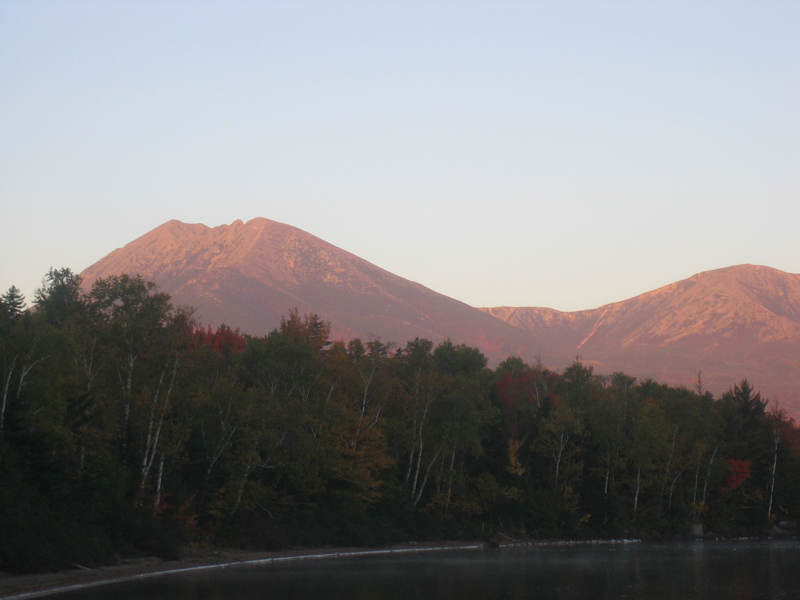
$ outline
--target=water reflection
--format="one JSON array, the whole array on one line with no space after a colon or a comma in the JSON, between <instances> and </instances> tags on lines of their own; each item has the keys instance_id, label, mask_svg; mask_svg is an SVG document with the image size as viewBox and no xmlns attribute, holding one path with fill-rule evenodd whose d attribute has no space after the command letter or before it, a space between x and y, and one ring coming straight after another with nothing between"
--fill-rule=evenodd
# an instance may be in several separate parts
<instances>
[{"instance_id":1,"label":"water reflection","mask_svg":"<svg viewBox=\"0 0 800 600\"><path fill-rule=\"evenodd\" d=\"M172 575L61 594L53 598L79 600L114 598L121 600L271 600L287 598L294 600L401 600L416 599L457 600L604 600L612 598L659 600L665 599L707 600L800 598L800 544L793 542L758 543L754 542L720 543L696 542L691 543L639 544L608 546L541 547L525 550L472 551L377 557L361 557L237 567Z\"/></svg>"}]
</instances>

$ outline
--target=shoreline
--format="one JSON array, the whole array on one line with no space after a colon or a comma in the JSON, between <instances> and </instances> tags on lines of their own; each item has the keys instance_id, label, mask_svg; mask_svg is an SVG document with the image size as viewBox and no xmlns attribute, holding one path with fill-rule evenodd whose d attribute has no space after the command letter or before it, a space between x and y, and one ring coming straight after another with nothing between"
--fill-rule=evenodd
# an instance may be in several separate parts
<instances>
[{"instance_id":1,"label":"shoreline","mask_svg":"<svg viewBox=\"0 0 800 600\"><path fill-rule=\"evenodd\" d=\"M490 545L485 542L438 542L434 543L410 543L378 548L321 548L315 549L259 552L225 549L188 550L185 556L177 560L164 560L152 557L128 560L119 564L93 568L79 567L73 570L25 575L0 575L0 600L22 600L93 587L163 575L247 565L255 565L286 561L331 559L341 557L382 555L419 552L429 552L455 550L486 549Z\"/></svg>"},{"instance_id":2,"label":"shoreline","mask_svg":"<svg viewBox=\"0 0 800 600\"><path fill-rule=\"evenodd\" d=\"M89 568L77 565L75 570L25 575L0 575L0 600L23 600L105 585L165 575L248 565L266 564L287 561L332 559L341 557L372 556L426 552L440 552L454 550L485 550L489 548L518 548L523 547L622 544L641 543L640 539L531 540L516 540L508 537L505 541L492 543L483 541L463 542L412 542L377 548L363 548L353 547L274 551L250 551L227 549L186 549L184 557L177 560L166 560L150 557L126 560L119 564Z\"/></svg>"}]
</instances>

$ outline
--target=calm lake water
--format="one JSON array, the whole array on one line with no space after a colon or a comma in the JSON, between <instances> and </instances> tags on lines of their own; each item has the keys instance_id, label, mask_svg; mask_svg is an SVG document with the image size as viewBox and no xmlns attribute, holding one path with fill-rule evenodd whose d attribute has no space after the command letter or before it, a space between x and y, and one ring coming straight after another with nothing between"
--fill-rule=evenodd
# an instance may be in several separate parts
<instances>
[{"instance_id":1,"label":"calm lake water","mask_svg":"<svg viewBox=\"0 0 800 600\"><path fill-rule=\"evenodd\" d=\"M111 598L118 600L399 600L576 599L620 599L739 600L800 598L800 542L721 542L653 543L434 552L296 561L189 572L109 585L51 596L60 600L95 600Z\"/></svg>"}]
</instances>

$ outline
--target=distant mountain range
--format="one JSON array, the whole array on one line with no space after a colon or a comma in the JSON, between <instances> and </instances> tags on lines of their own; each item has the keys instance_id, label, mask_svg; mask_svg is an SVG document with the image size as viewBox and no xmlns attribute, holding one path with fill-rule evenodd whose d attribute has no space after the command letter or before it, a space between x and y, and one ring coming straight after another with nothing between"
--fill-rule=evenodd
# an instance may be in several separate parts
<instances>
[{"instance_id":1,"label":"distant mountain range","mask_svg":"<svg viewBox=\"0 0 800 600\"><path fill-rule=\"evenodd\" d=\"M799 413L800 405L800 276L763 266L741 265L702 273L630 299L589 310L567 313L545 308L487 308L482 310L530 333L553 353L579 355L605 373L621 370L634 375L691 386L701 370L705 387L718 394L746 376L765 396L779 398L783 407Z\"/></svg>"},{"instance_id":2,"label":"distant mountain range","mask_svg":"<svg viewBox=\"0 0 800 600\"><path fill-rule=\"evenodd\" d=\"M547 308L475 308L390 273L358 257L294 227L261 218L214 227L170 221L108 255L81 273L87 286L100 277L121 273L140 274L171 295L174 303L194 305L205 324L227 324L254 335L263 335L278 326L280 318L295 308L302 314L313 312L332 322L334 339L373 338L400 343L422 336L438 343L446 338L479 347L494 364L513 354L530 362L538 359L551 368L563 368L577 356L603 374L621 370L638 377L692 386L701 370L704 387L718 395L745 376L766 397L777 398L791 414L800 414L800 276L761 266L743 265L706 272L624 301L585 311L563 312Z\"/></svg>"}]
</instances>

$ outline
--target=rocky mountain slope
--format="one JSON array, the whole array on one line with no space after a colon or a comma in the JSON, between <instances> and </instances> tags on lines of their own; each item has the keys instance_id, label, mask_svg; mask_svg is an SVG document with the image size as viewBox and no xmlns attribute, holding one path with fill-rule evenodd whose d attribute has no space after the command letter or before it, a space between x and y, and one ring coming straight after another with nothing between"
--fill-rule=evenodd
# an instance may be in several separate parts
<instances>
[{"instance_id":1,"label":"rocky mountain slope","mask_svg":"<svg viewBox=\"0 0 800 600\"><path fill-rule=\"evenodd\" d=\"M121 273L140 274L171 295L175 305L188 304L196 307L203 322L214 326L224 323L255 335L265 334L278 326L281 318L296 308L301 314L314 313L333 323L333 338L377 338L402 344L417 337L430 339L437 343L449 337L455 342L478 346L496 361L513 354L531 355L538 352L527 333L475 308L399 277L299 229L258 217L246 223L239 221L213 228L173 220L144 235L92 265L81 274L88 285L98 278Z\"/></svg>"},{"instance_id":2,"label":"rocky mountain slope","mask_svg":"<svg viewBox=\"0 0 800 600\"><path fill-rule=\"evenodd\" d=\"M741 265L703 273L630 299L591 310L567 313L545 308L484 308L486 312L530 333L555 354L579 355L586 361L597 365L601 372L622 370L638 376L691 386L701 370L704 386L718 394L746 376L766 396L779 398L783 405L800 408L800 276L763 266Z\"/></svg>"},{"instance_id":3,"label":"rocky mountain slope","mask_svg":"<svg viewBox=\"0 0 800 600\"><path fill-rule=\"evenodd\" d=\"M203 322L214 326L224 323L255 335L265 334L279 325L280 318L295 308L302 314L315 313L333 323L333 339L376 338L401 344L418 336L439 342L446 338L479 347L494 364L512 354L531 362L538 359L551 368L563 368L577 356L604 374L619 370L640 377L693 387L701 370L704 386L717 395L745 377L766 397L777 398L791 413L800 414L800 276L761 266L743 265L707 272L621 302L579 312L562 312L547 308L475 308L390 273L358 257L294 227L261 218L214 227L170 221L105 257L81 273L87 285L99 277L126 272L153 280L178 303L195 306Z\"/></svg>"}]
</instances>

